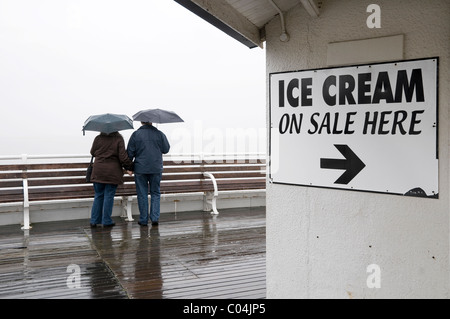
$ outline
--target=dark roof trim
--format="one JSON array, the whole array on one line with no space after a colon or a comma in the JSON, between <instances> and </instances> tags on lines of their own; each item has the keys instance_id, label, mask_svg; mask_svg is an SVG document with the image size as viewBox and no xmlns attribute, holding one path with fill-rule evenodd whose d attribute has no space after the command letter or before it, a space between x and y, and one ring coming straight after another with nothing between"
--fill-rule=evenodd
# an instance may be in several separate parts
<instances>
[{"instance_id":1,"label":"dark roof trim","mask_svg":"<svg viewBox=\"0 0 450 319\"><path fill-rule=\"evenodd\" d=\"M227 25L204 9L189 0L173 0L178 3L198 16L211 24L233 38L250 48L254 48L258 46L257 45Z\"/></svg>"}]
</instances>

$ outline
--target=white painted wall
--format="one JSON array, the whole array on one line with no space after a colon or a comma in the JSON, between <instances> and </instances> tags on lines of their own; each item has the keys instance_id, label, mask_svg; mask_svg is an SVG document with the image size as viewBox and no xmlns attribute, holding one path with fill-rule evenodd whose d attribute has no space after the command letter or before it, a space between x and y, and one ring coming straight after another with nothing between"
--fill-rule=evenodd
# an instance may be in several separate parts
<instances>
[{"instance_id":1,"label":"white painted wall","mask_svg":"<svg viewBox=\"0 0 450 319\"><path fill-rule=\"evenodd\" d=\"M281 26L278 16L266 26L267 80L272 72L320 68L327 67L327 47L330 43L404 34L404 59L414 59L439 56L439 199L419 198L341 190L268 184L267 195L267 298L449 298L449 218L450 206L449 111L450 89L449 77L450 63L450 2L446 0L395 0L362 1L358 0L322 0L320 18L311 18L300 4L285 15L290 41L286 43L280 41ZM371 2L381 6L381 29L369 29L366 24L367 14L366 9ZM366 267L376 263L380 268L381 288L369 288L366 283L369 274ZM267 102L267 115L270 110Z\"/></svg>"}]
</instances>

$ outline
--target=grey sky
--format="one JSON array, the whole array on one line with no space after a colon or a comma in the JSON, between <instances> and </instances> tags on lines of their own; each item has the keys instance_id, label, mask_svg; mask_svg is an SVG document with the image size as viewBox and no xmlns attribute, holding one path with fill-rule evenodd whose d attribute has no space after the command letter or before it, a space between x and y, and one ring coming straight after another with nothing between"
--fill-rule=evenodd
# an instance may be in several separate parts
<instances>
[{"instance_id":1,"label":"grey sky","mask_svg":"<svg viewBox=\"0 0 450 319\"><path fill-rule=\"evenodd\" d=\"M186 122L181 124L164 124L158 126L171 138L176 151L200 151L206 147L209 152L221 147L232 152L234 147L225 148L226 141L212 141L243 133L243 129L254 130L259 141L264 138L266 93L264 49L249 49L202 20L173 1L120 0L0 0L0 128L1 140L0 155L39 154L69 154L88 153L93 139L98 133L88 131L84 137L81 130L84 121L91 115L105 113L122 113L131 116L143 108L164 108L177 112ZM127 141L132 131L121 131ZM179 146L189 139L193 140L186 146ZM134 122L135 130L140 126L139 122Z\"/></svg>"}]
</instances>

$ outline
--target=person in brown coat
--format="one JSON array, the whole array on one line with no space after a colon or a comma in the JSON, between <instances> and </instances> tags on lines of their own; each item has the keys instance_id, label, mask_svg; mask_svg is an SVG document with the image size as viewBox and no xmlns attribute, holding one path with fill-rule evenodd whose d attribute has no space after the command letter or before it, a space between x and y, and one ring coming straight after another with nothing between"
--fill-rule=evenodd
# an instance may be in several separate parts
<instances>
[{"instance_id":1,"label":"person in brown coat","mask_svg":"<svg viewBox=\"0 0 450 319\"><path fill-rule=\"evenodd\" d=\"M124 169L131 171L133 170L133 163L129 158L125 148L124 140L121 134L117 132L108 134L104 133L97 135L93 142L90 153L95 158L91 178L95 192L95 196L91 212L91 219L90 223L91 227L96 227L97 224L103 224L104 227L113 226L115 225L111 217L114 203L114 198L118 185L123 184Z\"/></svg>"}]
</instances>

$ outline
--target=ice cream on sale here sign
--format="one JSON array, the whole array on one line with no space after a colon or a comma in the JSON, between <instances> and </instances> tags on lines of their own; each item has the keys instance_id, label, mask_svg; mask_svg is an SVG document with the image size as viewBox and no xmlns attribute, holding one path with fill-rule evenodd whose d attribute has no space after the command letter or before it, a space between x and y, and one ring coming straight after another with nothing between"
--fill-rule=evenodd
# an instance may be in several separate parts
<instances>
[{"instance_id":1,"label":"ice cream on sale here sign","mask_svg":"<svg viewBox=\"0 0 450 319\"><path fill-rule=\"evenodd\" d=\"M438 198L438 191L437 96L438 58L423 59L320 69L270 73L270 155L269 178L274 183L335 188Z\"/></svg>"}]
</instances>

